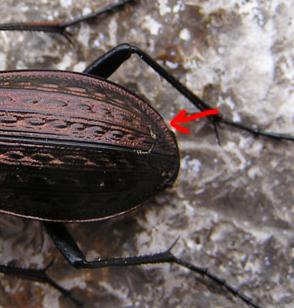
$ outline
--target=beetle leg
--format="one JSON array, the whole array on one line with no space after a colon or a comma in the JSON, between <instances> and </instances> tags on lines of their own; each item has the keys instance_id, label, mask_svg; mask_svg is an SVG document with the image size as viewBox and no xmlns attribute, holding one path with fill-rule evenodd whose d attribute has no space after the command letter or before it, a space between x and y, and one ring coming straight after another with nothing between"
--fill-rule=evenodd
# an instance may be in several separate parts
<instances>
[{"instance_id":1,"label":"beetle leg","mask_svg":"<svg viewBox=\"0 0 294 308\"><path fill-rule=\"evenodd\" d=\"M195 107L201 110L212 109L212 107L202 100L188 89L160 65L151 57L146 53L137 47L129 44L124 43L117 46L113 48L97 59L88 66L84 71L84 73L99 76L105 78L109 77L126 61L132 56L130 55L136 54L146 63L150 66L162 77L166 80L173 86L181 93L190 100Z\"/></svg>"},{"instance_id":2,"label":"beetle leg","mask_svg":"<svg viewBox=\"0 0 294 308\"><path fill-rule=\"evenodd\" d=\"M183 95L198 109L202 111L204 110L213 109L213 107L208 104L192 92L187 87L174 77L163 67L159 64L151 57L146 53L137 47L129 44L120 44L107 52L92 63L83 71L85 73L107 78L113 73L127 60L134 54L138 55L143 61L151 67L162 77L174 87ZM256 136L260 136L267 137L272 139L294 141L294 136L290 135L264 131L258 128L241 123L232 121L233 120L228 119L222 115L218 114L206 119L214 126L218 141L219 141L216 124L221 123L239 129L244 130Z\"/></svg>"},{"instance_id":3,"label":"beetle leg","mask_svg":"<svg viewBox=\"0 0 294 308\"><path fill-rule=\"evenodd\" d=\"M42 269L29 269L23 268L7 265L0 265L0 273L7 275L18 277L25 280L35 281L36 282L49 284L52 287L61 293L66 297L68 298L78 306L81 307L83 306L82 303L72 296L71 291L67 290L58 284L48 276L47 271L50 266L51 266L52 262L49 265Z\"/></svg>"},{"instance_id":4,"label":"beetle leg","mask_svg":"<svg viewBox=\"0 0 294 308\"><path fill-rule=\"evenodd\" d=\"M97 260L91 261L86 260L84 253L80 249L64 225L60 223L44 222L45 227L48 233L54 242L57 248L70 264L77 269L89 268L94 269L106 267L115 267L134 266L150 264L167 263L176 264L194 272L212 281L223 288L231 294L240 299L249 306L256 308L260 308L250 298L240 292L238 289L231 286L224 280L209 272L207 268L198 267L182 260L173 255L171 251L177 241L175 241L171 247L162 252L153 254L127 257L117 257L113 258L103 257L99 257Z\"/></svg>"},{"instance_id":5,"label":"beetle leg","mask_svg":"<svg viewBox=\"0 0 294 308\"><path fill-rule=\"evenodd\" d=\"M95 19L101 16L110 14L115 12L121 9L127 4L133 3L138 0L121 0L116 3L110 5L102 9L92 13L73 19L74 20L64 22L60 21L50 21L30 22L10 23L0 24L0 30L9 31L33 31L53 33L60 34L64 36L71 43L70 37L70 33L66 29L70 27L83 22Z\"/></svg>"}]
</instances>

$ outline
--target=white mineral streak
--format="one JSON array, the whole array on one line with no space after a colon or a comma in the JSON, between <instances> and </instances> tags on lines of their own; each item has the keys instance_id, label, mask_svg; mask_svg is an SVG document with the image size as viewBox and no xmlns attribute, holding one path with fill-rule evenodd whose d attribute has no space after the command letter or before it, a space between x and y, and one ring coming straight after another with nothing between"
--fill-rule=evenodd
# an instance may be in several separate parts
<instances>
[{"instance_id":1,"label":"white mineral streak","mask_svg":"<svg viewBox=\"0 0 294 308\"><path fill-rule=\"evenodd\" d=\"M163 26L152 17L150 16L145 16L144 21L142 26L147 30L153 35L158 35L160 30L162 27Z\"/></svg>"},{"instance_id":2,"label":"white mineral streak","mask_svg":"<svg viewBox=\"0 0 294 308\"><path fill-rule=\"evenodd\" d=\"M59 63L58 68L60 70L65 70L69 68L72 64L72 58L70 54L65 54L62 60L63 61Z\"/></svg>"},{"instance_id":3,"label":"white mineral streak","mask_svg":"<svg viewBox=\"0 0 294 308\"><path fill-rule=\"evenodd\" d=\"M90 35L90 29L88 25L83 25L80 30L77 37L77 39L86 49L89 45Z\"/></svg>"},{"instance_id":4,"label":"white mineral streak","mask_svg":"<svg viewBox=\"0 0 294 308\"><path fill-rule=\"evenodd\" d=\"M109 32L109 42L108 42L110 46L116 46L118 44L117 41L117 37L118 25L115 19L114 19L110 21Z\"/></svg>"},{"instance_id":5,"label":"white mineral streak","mask_svg":"<svg viewBox=\"0 0 294 308\"><path fill-rule=\"evenodd\" d=\"M72 4L72 0L60 0L60 4L62 7L67 8L71 6Z\"/></svg>"},{"instance_id":6,"label":"white mineral streak","mask_svg":"<svg viewBox=\"0 0 294 308\"><path fill-rule=\"evenodd\" d=\"M6 54L1 52L0 55L0 70L5 70L6 66L6 62L7 58Z\"/></svg>"},{"instance_id":7,"label":"white mineral streak","mask_svg":"<svg viewBox=\"0 0 294 308\"><path fill-rule=\"evenodd\" d=\"M191 35L189 30L188 29L185 29L181 30L181 31L179 35L180 38L185 41L189 41L191 39Z\"/></svg>"},{"instance_id":8,"label":"white mineral streak","mask_svg":"<svg viewBox=\"0 0 294 308\"><path fill-rule=\"evenodd\" d=\"M168 0L160 0L159 3L159 11L161 16L165 16L164 15L171 12L171 9L169 5L168 4Z\"/></svg>"}]
</instances>

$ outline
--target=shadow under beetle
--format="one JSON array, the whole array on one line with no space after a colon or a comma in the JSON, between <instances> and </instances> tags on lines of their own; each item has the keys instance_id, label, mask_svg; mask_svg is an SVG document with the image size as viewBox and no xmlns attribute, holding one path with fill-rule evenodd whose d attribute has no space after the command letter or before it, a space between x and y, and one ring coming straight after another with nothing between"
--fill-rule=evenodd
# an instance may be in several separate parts
<instances>
[{"instance_id":1,"label":"shadow under beetle","mask_svg":"<svg viewBox=\"0 0 294 308\"><path fill-rule=\"evenodd\" d=\"M0 213L41 220L57 248L72 266L79 269L138 265L156 263L175 263L212 280L248 305L254 307L260 306L223 280L210 273L206 268L201 268L179 259L171 253L172 247L160 253L132 257L110 258L102 258L92 261L88 261L62 222L83 222L107 219L131 211L158 192L172 185L177 176L179 168L179 153L176 139L156 110L140 97L118 85L107 80L132 54L136 54L189 100L197 109L204 110L212 108L183 85L147 54L137 47L127 44L121 44L101 56L85 69L83 74L63 71L10 71L0 73L0 106L1 128L0 132L1 176ZM67 28L78 23L118 10L134 0L124 0L92 14L63 23L14 23L0 25L0 30L42 31L61 34L70 40ZM82 305L72 294L47 276L46 269L27 269L0 264L0 272L35 281L47 283L77 304ZM245 130L257 136L263 136L279 140L294 141L294 136L266 132L228 119L221 115L217 115L208 120L214 128L218 139L218 125L224 124Z\"/></svg>"}]
</instances>

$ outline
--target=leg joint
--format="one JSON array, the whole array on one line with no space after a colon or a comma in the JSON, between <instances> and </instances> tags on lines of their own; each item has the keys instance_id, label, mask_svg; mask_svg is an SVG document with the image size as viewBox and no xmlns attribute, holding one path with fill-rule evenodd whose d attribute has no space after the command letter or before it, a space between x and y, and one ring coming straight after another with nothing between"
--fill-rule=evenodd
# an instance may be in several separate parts
<instances>
[{"instance_id":1,"label":"leg joint","mask_svg":"<svg viewBox=\"0 0 294 308\"><path fill-rule=\"evenodd\" d=\"M85 261L82 259L77 259L79 260L75 260L69 263L76 269L81 269L85 268Z\"/></svg>"}]
</instances>

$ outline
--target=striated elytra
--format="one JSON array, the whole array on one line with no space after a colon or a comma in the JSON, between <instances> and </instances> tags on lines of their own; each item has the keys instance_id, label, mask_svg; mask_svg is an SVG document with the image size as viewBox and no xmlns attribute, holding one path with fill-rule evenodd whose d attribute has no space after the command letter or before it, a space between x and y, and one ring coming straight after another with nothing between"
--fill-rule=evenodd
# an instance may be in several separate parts
<instances>
[{"instance_id":1,"label":"striated elytra","mask_svg":"<svg viewBox=\"0 0 294 308\"><path fill-rule=\"evenodd\" d=\"M171 185L177 177L179 166L179 156L176 138L166 125L160 115L146 101L113 82L83 74L58 71L14 71L0 73L0 183L1 187L0 202L0 212L35 219L51 221L86 221L103 219L130 211L158 192Z\"/></svg>"}]
</instances>

